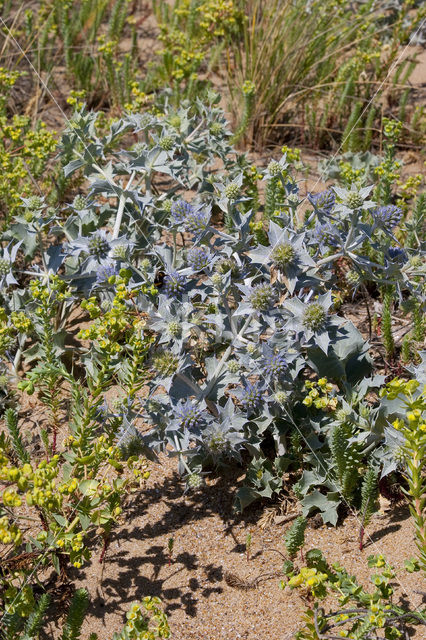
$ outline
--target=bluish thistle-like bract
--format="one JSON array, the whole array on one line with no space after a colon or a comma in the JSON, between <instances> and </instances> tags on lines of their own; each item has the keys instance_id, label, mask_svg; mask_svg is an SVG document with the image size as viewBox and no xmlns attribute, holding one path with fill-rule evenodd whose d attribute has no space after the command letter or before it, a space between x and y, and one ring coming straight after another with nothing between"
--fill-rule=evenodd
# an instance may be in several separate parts
<instances>
[{"instance_id":1,"label":"bluish thistle-like bract","mask_svg":"<svg viewBox=\"0 0 426 640\"><path fill-rule=\"evenodd\" d=\"M385 267L388 267L392 265L398 265L402 266L404 264L408 261L408 257L405 251L400 247L389 247L385 254Z\"/></svg>"},{"instance_id":2,"label":"bluish thistle-like bract","mask_svg":"<svg viewBox=\"0 0 426 640\"><path fill-rule=\"evenodd\" d=\"M110 250L110 245L108 241L104 236L99 233L94 233L88 242L88 251L90 255L99 259L105 258Z\"/></svg>"},{"instance_id":3,"label":"bluish thistle-like bract","mask_svg":"<svg viewBox=\"0 0 426 640\"><path fill-rule=\"evenodd\" d=\"M322 248L326 247L327 245L336 246L338 243L339 234L335 226L331 222L327 222L323 224L318 223L313 230L312 237L317 244Z\"/></svg>"},{"instance_id":4,"label":"bluish thistle-like bract","mask_svg":"<svg viewBox=\"0 0 426 640\"><path fill-rule=\"evenodd\" d=\"M286 267L295 260L296 256L296 251L294 247L291 243L287 242L288 243L281 243L276 245L272 251L271 258L273 262L276 267L282 269Z\"/></svg>"},{"instance_id":5,"label":"bluish thistle-like bract","mask_svg":"<svg viewBox=\"0 0 426 640\"><path fill-rule=\"evenodd\" d=\"M311 211L305 219L299 208L298 188L286 159L271 162L263 175L268 179L279 177L279 206L261 234L253 234L253 225L264 202L247 177L248 161L230 146L228 133L214 137L212 132L226 132L227 124L222 112L211 103L195 102L189 111L185 106L165 115L129 114L111 128L105 181L99 181L99 171L86 153L83 170L93 188L89 196L75 199L69 219L55 231L59 259L51 249L42 257L47 271L57 272L65 262L65 273L80 296L82 283L96 279L96 293L103 307L108 310L115 284L107 282L122 264L129 275L130 302L146 321L146 332L154 341L147 347L146 368L151 374L144 377L145 364L136 368L149 390L149 400L142 399L152 430L149 447L172 447L187 466L180 468L198 485L203 465L231 456L245 447L253 459L267 437L277 457L285 456L286 438L292 423L300 426L308 442L321 444L321 459L329 464L326 417L312 419L297 409L306 376L314 372L340 384L351 394L360 378L366 390L371 372L367 355L368 345L352 323L344 318L345 309L333 312L342 282L335 264L343 259L346 281L354 287L373 281L380 287L386 280L399 283L408 296L418 296L422 252L420 242L408 243L410 261L418 259L417 270L406 266L407 255L395 242L389 231L401 222L400 208L368 200L374 186L361 187L358 182L308 195ZM97 115L81 114L68 130L63 142L68 171L72 173L81 139L92 137L96 149L106 146L93 125ZM178 120L180 154L167 153L172 141L164 127L171 115ZM11 269L15 258L5 250L0 256L0 274L3 284L15 284ZM269 479L265 473L258 489L279 493L283 474L275 473L271 461ZM229 228L210 226L211 211L219 209L229 217ZM129 152L121 148L121 131L132 131L138 141ZM26 258L34 251L34 234L26 239ZM125 363L117 362L117 377L125 379ZM174 234L165 234L164 217L168 216ZM184 243L174 241L177 231L186 231ZM358 414L358 423L374 437L371 424L364 424ZM64 246L59 246L60 227L65 231ZM308 470L316 471L314 459L306 463ZM163 175L170 176L173 185L162 180ZM364 250L367 241L375 253ZM260 461L256 473L267 467ZM166 272L162 285L158 273ZM158 285L158 295L153 291L152 284ZM188 246L187 235L194 241Z\"/></svg>"},{"instance_id":6,"label":"bluish thistle-like bract","mask_svg":"<svg viewBox=\"0 0 426 640\"><path fill-rule=\"evenodd\" d=\"M330 189L328 189L315 194L308 193L308 200L316 210L321 212L327 215L330 215L336 202L336 198L335 193Z\"/></svg>"},{"instance_id":7,"label":"bluish thistle-like bract","mask_svg":"<svg viewBox=\"0 0 426 640\"><path fill-rule=\"evenodd\" d=\"M322 330L326 322L327 316L326 308L318 302L313 302L308 305L305 310L303 314L302 324L308 329L315 332Z\"/></svg>"},{"instance_id":8,"label":"bluish thistle-like bract","mask_svg":"<svg viewBox=\"0 0 426 640\"><path fill-rule=\"evenodd\" d=\"M4 285L9 286L7 285L18 284L12 272L12 268L17 256L17 252L21 244L21 240L13 246L12 241L8 246L4 248L2 253L2 257L0 257L0 288L3 288Z\"/></svg>"},{"instance_id":9,"label":"bluish thistle-like bract","mask_svg":"<svg viewBox=\"0 0 426 640\"><path fill-rule=\"evenodd\" d=\"M180 223L184 221L188 216L192 214L193 208L191 204L182 199L173 203L171 207L171 214L173 218L176 223Z\"/></svg>"},{"instance_id":10,"label":"bluish thistle-like bract","mask_svg":"<svg viewBox=\"0 0 426 640\"><path fill-rule=\"evenodd\" d=\"M194 208L193 212L184 219L183 224L186 231L197 235L201 234L207 227L209 223L210 218L210 214L205 210L199 207L198 208Z\"/></svg>"},{"instance_id":11,"label":"bluish thistle-like bract","mask_svg":"<svg viewBox=\"0 0 426 640\"><path fill-rule=\"evenodd\" d=\"M373 209L371 213L374 221L378 224L382 226L386 229L390 230L399 225L402 215L402 210L395 205L388 205L384 206Z\"/></svg>"}]
</instances>

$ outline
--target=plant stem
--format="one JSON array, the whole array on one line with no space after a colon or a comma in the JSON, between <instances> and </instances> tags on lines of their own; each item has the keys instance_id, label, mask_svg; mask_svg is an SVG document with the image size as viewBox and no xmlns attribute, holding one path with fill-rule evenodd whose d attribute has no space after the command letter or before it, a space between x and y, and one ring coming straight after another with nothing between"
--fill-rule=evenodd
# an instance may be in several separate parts
<instances>
[{"instance_id":1,"label":"plant stem","mask_svg":"<svg viewBox=\"0 0 426 640\"><path fill-rule=\"evenodd\" d=\"M119 198L119 202L113 231L112 238L113 240L118 238L120 230L126 199L125 193L130 187L133 181L135 176L135 172L133 171L130 177L126 186L121 194Z\"/></svg>"}]
</instances>

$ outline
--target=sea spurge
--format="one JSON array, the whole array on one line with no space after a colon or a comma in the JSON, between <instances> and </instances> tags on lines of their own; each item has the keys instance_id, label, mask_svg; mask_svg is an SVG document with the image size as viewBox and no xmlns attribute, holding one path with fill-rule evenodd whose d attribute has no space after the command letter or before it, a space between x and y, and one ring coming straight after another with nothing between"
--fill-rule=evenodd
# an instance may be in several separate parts
<instances>
[{"instance_id":1,"label":"sea spurge","mask_svg":"<svg viewBox=\"0 0 426 640\"><path fill-rule=\"evenodd\" d=\"M147 596L140 602L133 603L126 615L127 622L121 633L115 633L112 640L155 640L159 638L170 638L170 630L166 616L161 607L161 599Z\"/></svg>"},{"instance_id":2,"label":"sea spurge","mask_svg":"<svg viewBox=\"0 0 426 640\"><path fill-rule=\"evenodd\" d=\"M326 410L331 412L336 410L338 403L338 399L333 393L335 389L332 383L328 382L327 378L321 378L317 381L305 381L304 390L308 391L303 400L303 404L308 407L314 407L318 409Z\"/></svg>"},{"instance_id":3,"label":"sea spurge","mask_svg":"<svg viewBox=\"0 0 426 640\"><path fill-rule=\"evenodd\" d=\"M319 571L315 568L303 567L298 574L290 578L288 582L288 586L293 589L296 588L302 588L308 592L312 593L313 597L320 597L325 591L323 584L328 580L328 575Z\"/></svg>"},{"instance_id":4,"label":"sea spurge","mask_svg":"<svg viewBox=\"0 0 426 640\"><path fill-rule=\"evenodd\" d=\"M410 511L413 517L416 529L416 541L419 552L419 557L422 568L426 573L426 484L424 476L424 472L426 457L426 385L422 390L419 381L415 380L406 381L396 378L387 384L380 394L392 399L400 398L405 409L405 417L395 419L392 425L404 438L401 449L404 471L408 484L407 492L411 500Z\"/></svg>"}]
</instances>

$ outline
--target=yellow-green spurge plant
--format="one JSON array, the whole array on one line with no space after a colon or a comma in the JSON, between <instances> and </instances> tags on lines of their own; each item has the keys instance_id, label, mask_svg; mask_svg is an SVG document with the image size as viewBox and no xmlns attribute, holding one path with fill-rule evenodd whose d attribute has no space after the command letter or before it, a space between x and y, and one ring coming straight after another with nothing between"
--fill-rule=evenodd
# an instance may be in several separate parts
<instances>
[{"instance_id":1,"label":"yellow-green spurge plant","mask_svg":"<svg viewBox=\"0 0 426 640\"><path fill-rule=\"evenodd\" d=\"M403 439L398 453L403 472L407 480L408 488L406 492L410 500L410 511L414 521L416 532L416 543L418 548L421 567L426 573L426 480L425 476L426 458L426 384L422 389L419 380L404 380L396 378L389 383L381 392L381 396L386 396L391 400L402 399L405 416L394 419L392 426L401 434Z\"/></svg>"},{"instance_id":2,"label":"yellow-green spurge plant","mask_svg":"<svg viewBox=\"0 0 426 640\"><path fill-rule=\"evenodd\" d=\"M161 608L159 599L147 596L143 598L141 602L133 602L126 615L127 621L121 632L114 633L112 640L154 640L158 638L170 638L170 631L166 617ZM44 593L40 598L23 626L19 624L19 616L15 614L5 614L2 620L2 637L6 640L36 640L43 629L51 599L48 593ZM82 638L82 628L89 603L89 596L85 589L81 588L76 590L69 604L68 612L63 624L60 640L68 640ZM88 636L88 640L98 640L98 635L94 631Z\"/></svg>"},{"instance_id":3,"label":"yellow-green spurge plant","mask_svg":"<svg viewBox=\"0 0 426 640\"><path fill-rule=\"evenodd\" d=\"M307 566L296 570L290 562L285 568L288 578L282 581L281 587L299 591L312 604L303 615L304 626L295 635L296 640L336 640L343 638L354 640L375 640L381 638L392 640L408 637L407 633L414 625L426 625L426 610L408 610L395 601L394 590L395 572L382 555L370 556L368 560L368 566L375 571L371 576L372 590L365 588L338 563L330 566L319 549L311 549L306 555ZM319 602L328 596L334 596L339 604L339 609L333 609L327 613Z\"/></svg>"},{"instance_id":4,"label":"yellow-green spurge plant","mask_svg":"<svg viewBox=\"0 0 426 640\"><path fill-rule=\"evenodd\" d=\"M72 363L57 356L55 323L70 303L70 294L65 284L53 275L33 281L27 313L13 319L13 332L28 334L38 330L37 357L38 363L19 384L20 389L30 395L36 393L47 409L44 429L34 437L39 440L38 453L29 437L28 426L14 408L5 411L5 429L0 435L0 548L4 557L0 579L0 608L6 616L16 616L23 621L36 606L33 588L42 572L51 565L65 579L71 568L78 569L96 552L103 562L113 527L119 520L128 495L143 485L149 476L148 461L132 444L132 435L123 420L122 406L130 406L144 379L144 356L150 340L141 333L145 322L139 312L124 303L135 294L127 288L126 273L112 277L116 282L116 293L106 313L91 299L83 301L81 307L87 309L93 321L81 332L87 346L83 349L91 364L86 367L86 385L81 384ZM130 634L130 629L142 629L140 610L134 608L128 622L129 634L119 638L150 638L155 636ZM104 406L104 392L114 385L121 399L115 400L113 412ZM2 325L8 327L3 313Z\"/></svg>"}]
</instances>

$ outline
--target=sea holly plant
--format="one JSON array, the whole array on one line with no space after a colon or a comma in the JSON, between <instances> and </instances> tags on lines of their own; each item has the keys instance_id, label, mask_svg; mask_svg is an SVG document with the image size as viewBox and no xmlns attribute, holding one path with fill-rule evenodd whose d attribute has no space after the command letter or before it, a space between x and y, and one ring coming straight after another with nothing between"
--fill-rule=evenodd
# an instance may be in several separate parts
<instances>
[{"instance_id":1,"label":"sea holly plant","mask_svg":"<svg viewBox=\"0 0 426 640\"><path fill-rule=\"evenodd\" d=\"M58 337L72 308L81 308L93 322L76 337L78 348L59 347L55 353L68 367L48 365L51 379L38 366L27 374L24 386L56 388L56 380L66 380L74 366L84 366L96 409L83 419L94 425L108 387L118 382L125 394L118 411L108 408L104 425L119 418L145 452L171 451L179 458L179 469L193 487L201 487L204 470L248 459L247 480L251 482L238 495L241 508L256 499L280 493L285 469L295 472L305 516L319 508L325 521L336 523L342 499L358 510L361 506L361 472L368 468L368 457L374 453L377 470L382 466L384 422L376 404L366 398L383 382L371 376L372 365L368 343L339 307L342 297L342 269L354 274L344 282L344 290L356 296L362 284L378 289L393 283L396 298L413 299L417 306L424 300L421 278L422 249L401 246L392 231L398 217L396 210L380 211L381 203L370 200L374 185L330 188L307 197L312 207L302 216L302 197L286 156L273 161L260 176L268 183L268 197L261 203L246 157L232 149L228 127L215 94L209 94L205 105L200 101L174 108L166 102L156 114L130 114L101 127L97 115L80 108L62 137L60 157L66 175L84 176L89 185L87 194L78 193L63 209L48 213L43 206L32 210L39 260L18 270L14 264L10 267L18 284L3 282L4 308L10 310L33 309L31 320L46 335L42 322L56 320L52 332ZM29 290L37 292L40 283L62 282L67 300L55 302L55 318L21 288L27 276L34 282ZM34 234L21 237L22 227L12 228L24 259L30 262L34 251ZM342 454L349 458L347 478L342 476L335 439L346 434L350 446ZM7 354L14 358L14 335L11 331ZM140 417L150 427L137 436ZM54 456L53 437L49 437L45 449ZM301 443L296 456L292 444L296 436ZM83 343L88 339L94 341L88 351ZM337 423L345 426L334 432Z\"/></svg>"}]
</instances>

